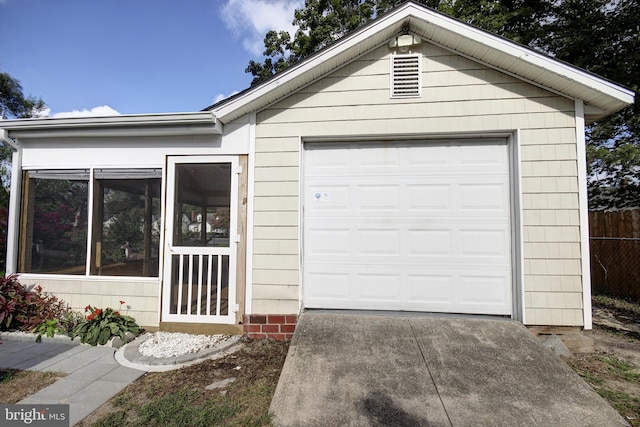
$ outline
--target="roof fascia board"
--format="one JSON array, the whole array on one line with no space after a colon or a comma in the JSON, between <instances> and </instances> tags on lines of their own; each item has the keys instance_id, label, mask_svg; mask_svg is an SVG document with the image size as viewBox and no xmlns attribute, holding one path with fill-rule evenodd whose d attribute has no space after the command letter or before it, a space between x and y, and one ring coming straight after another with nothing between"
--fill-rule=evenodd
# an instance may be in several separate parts
<instances>
[{"instance_id":1,"label":"roof fascia board","mask_svg":"<svg viewBox=\"0 0 640 427\"><path fill-rule=\"evenodd\" d=\"M619 85L558 60L535 51L531 49L462 22L434 11L420 8L416 10L417 18L448 31L499 51L516 59L530 64L577 82L594 88L625 103L634 103L634 92Z\"/></svg>"},{"instance_id":2,"label":"roof fascia board","mask_svg":"<svg viewBox=\"0 0 640 427\"><path fill-rule=\"evenodd\" d=\"M4 129L10 138L59 137L108 136L141 136L195 134L222 134L222 125L217 119L214 113L209 111L183 113L127 115L102 117L61 118L41 118L0 121L0 129Z\"/></svg>"}]
</instances>

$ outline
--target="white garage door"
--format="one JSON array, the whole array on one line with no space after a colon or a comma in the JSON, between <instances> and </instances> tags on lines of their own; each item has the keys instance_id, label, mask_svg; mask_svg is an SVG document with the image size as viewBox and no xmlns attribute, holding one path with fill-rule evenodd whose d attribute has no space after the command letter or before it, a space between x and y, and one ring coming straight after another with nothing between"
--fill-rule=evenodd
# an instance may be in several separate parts
<instances>
[{"instance_id":1,"label":"white garage door","mask_svg":"<svg viewBox=\"0 0 640 427\"><path fill-rule=\"evenodd\" d=\"M306 144L304 154L303 276L303 304L308 308L399 310L512 315L512 293L509 164L506 140L482 140L468 141L444 141L381 143Z\"/></svg>"}]
</instances>

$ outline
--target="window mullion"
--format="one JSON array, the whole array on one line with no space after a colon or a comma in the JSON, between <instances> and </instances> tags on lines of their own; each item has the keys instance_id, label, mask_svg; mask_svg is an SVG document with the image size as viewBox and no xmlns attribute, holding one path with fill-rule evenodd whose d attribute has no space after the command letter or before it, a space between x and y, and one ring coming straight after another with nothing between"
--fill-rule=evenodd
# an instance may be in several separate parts
<instances>
[{"instance_id":1,"label":"window mullion","mask_svg":"<svg viewBox=\"0 0 640 427\"><path fill-rule=\"evenodd\" d=\"M88 193L87 222L87 227L86 264L85 275L89 276L92 262L93 242L94 242L93 238L94 210L94 201L95 193L94 189L95 177L94 179L95 170L92 166L90 169L90 173L88 189Z\"/></svg>"}]
</instances>

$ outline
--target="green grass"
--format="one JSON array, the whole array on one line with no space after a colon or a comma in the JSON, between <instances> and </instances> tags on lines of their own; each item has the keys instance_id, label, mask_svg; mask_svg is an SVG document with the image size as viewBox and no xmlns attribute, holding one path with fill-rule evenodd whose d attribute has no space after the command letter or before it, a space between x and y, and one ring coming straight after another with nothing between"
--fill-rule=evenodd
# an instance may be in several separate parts
<instances>
[{"instance_id":1,"label":"green grass","mask_svg":"<svg viewBox=\"0 0 640 427\"><path fill-rule=\"evenodd\" d=\"M593 385L600 385L604 383L604 380L596 375L590 373L585 371L579 371L579 375L584 378L587 382Z\"/></svg>"},{"instance_id":2,"label":"green grass","mask_svg":"<svg viewBox=\"0 0 640 427\"><path fill-rule=\"evenodd\" d=\"M599 395L608 401L611 406L623 416L631 416L635 418L640 412L640 399L631 396L627 393L619 391L607 389L608 388L599 388L595 390Z\"/></svg>"},{"instance_id":3,"label":"green grass","mask_svg":"<svg viewBox=\"0 0 640 427\"><path fill-rule=\"evenodd\" d=\"M18 371L10 369L4 369L0 370L0 384L6 384L10 382L15 376L16 372L18 372Z\"/></svg>"},{"instance_id":4,"label":"green grass","mask_svg":"<svg viewBox=\"0 0 640 427\"><path fill-rule=\"evenodd\" d=\"M169 394L161 398L153 400L138 410L134 425L145 426L184 426L188 425L192 427L217 425L236 414L240 408L232 399L222 395L217 396L199 405L195 404L200 391L185 386L178 392Z\"/></svg>"},{"instance_id":5,"label":"green grass","mask_svg":"<svg viewBox=\"0 0 640 427\"><path fill-rule=\"evenodd\" d=\"M97 422L92 425L95 427L120 427L125 425L126 419L126 411L122 410L108 414L107 416L101 419Z\"/></svg>"},{"instance_id":6,"label":"green grass","mask_svg":"<svg viewBox=\"0 0 640 427\"><path fill-rule=\"evenodd\" d=\"M616 357L602 357L601 360L608 365L610 372L619 378L628 381L632 381L636 382L640 381L640 373L636 372L631 364L624 360L620 359Z\"/></svg>"},{"instance_id":7,"label":"green grass","mask_svg":"<svg viewBox=\"0 0 640 427\"><path fill-rule=\"evenodd\" d=\"M253 400L262 397L271 396L274 387L258 383L250 389L246 395L231 397L227 395L216 395L205 401L198 400L201 394L197 389L186 386L177 392L171 393L158 397L138 408L134 402L132 396L125 394L117 396L112 403L118 410L107 415L92 425L99 427L113 427L128 426L132 427L175 426L183 426L204 427L216 425L258 426L266 426L271 424L271 415L266 411L261 411L250 407ZM154 388L150 387L148 392Z\"/></svg>"}]
</instances>

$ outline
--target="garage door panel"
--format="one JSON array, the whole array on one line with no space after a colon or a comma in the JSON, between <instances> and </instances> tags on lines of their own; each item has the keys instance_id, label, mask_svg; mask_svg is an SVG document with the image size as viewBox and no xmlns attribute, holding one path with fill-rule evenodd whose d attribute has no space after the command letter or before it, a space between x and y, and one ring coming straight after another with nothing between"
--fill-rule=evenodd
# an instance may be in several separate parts
<instances>
[{"instance_id":1,"label":"garage door panel","mask_svg":"<svg viewBox=\"0 0 640 427\"><path fill-rule=\"evenodd\" d=\"M356 167L363 172L370 170L390 169L394 170L401 166L401 154L395 147L387 148L383 145L382 147L361 147L359 148L357 144L351 144L347 149L352 160L351 165Z\"/></svg>"},{"instance_id":2,"label":"garage door panel","mask_svg":"<svg viewBox=\"0 0 640 427\"><path fill-rule=\"evenodd\" d=\"M459 230L460 248L459 257L477 258L481 257L486 258L496 258L495 262L501 260L506 264L509 264L510 255L507 251L508 247L509 231L504 229L465 229L463 228Z\"/></svg>"},{"instance_id":3,"label":"garage door panel","mask_svg":"<svg viewBox=\"0 0 640 427\"><path fill-rule=\"evenodd\" d=\"M356 257L369 257L373 256L398 257L401 255L401 232L400 228L379 229L379 228L372 229L362 228L358 228L355 234L355 243L356 253L352 254Z\"/></svg>"},{"instance_id":4,"label":"garage door panel","mask_svg":"<svg viewBox=\"0 0 640 427\"><path fill-rule=\"evenodd\" d=\"M373 274L369 271L361 271L354 274L355 290L355 299L363 303L370 302L377 302L393 304L398 304L401 300L401 282L402 278L400 274L385 274L381 273Z\"/></svg>"},{"instance_id":5,"label":"garage door panel","mask_svg":"<svg viewBox=\"0 0 640 427\"><path fill-rule=\"evenodd\" d=\"M305 146L303 256L303 303L307 307L433 311L465 313L511 314L511 247L509 162L506 141L472 141L409 142L369 144L348 143L342 146L313 144ZM333 280L332 284L325 285L322 280ZM332 166L332 157L340 167Z\"/></svg>"},{"instance_id":6,"label":"garage door panel","mask_svg":"<svg viewBox=\"0 0 640 427\"><path fill-rule=\"evenodd\" d=\"M446 258L451 257L453 244L452 237L452 231L448 229L437 230L433 229L427 230L409 229L406 234L407 236L407 256L415 258L418 257L444 257Z\"/></svg>"},{"instance_id":7,"label":"garage door panel","mask_svg":"<svg viewBox=\"0 0 640 427\"><path fill-rule=\"evenodd\" d=\"M467 313L503 314L510 305L509 292L497 291L499 284L505 285L508 280L503 272L478 269L467 275L447 274L447 268L435 269L430 271L425 269L411 269L406 273L396 275L377 272L375 266L348 272L349 266L337 266L343 273L329 273L316 272L308 275L313 284L304 297L310 302L304 305L309 308L326 308L330 304L330 308L355 309L375 309Z\"/></svg>"},{"instance_id":8,"label":"garage door panel","mask_svg":"<svg viewBox=\"0 0 640 427\"><path fill-rule=\"evenodd\" d=\"M305 294L304 296L305 300L314 301L316 305L313 307L321 307L326 304L341 301L346 305L353 299L350 293L350 284L352 280L350 272L345 269L342 271L336 271L329 273L311 268L305 278L308 283L304 290Z\"/></svg>"},{"instance_id":9,"label":"garage door panel","mask_svg":"<svg viewBox=\"0 0 640 427\"><path fill-rule=\"evenodd\" d=\"M453 258L458 262L473 263L489 262L494 263L501 262L506 265L510 263L509 241L509 230L499 224L499 228L490 224L481 226L474 222L458 225L447 222L425 225L403 224L397 221L390 222L381 229L380 222L369 220L362 223L355 222L345 223L334 222L342 227L332 226L328 220L327 225L321 228L308 228L304 238L306 258L313 259L317 257L325 262L343 263L377 263L382 256L387 263L440 262Z\"/></svg>"},{"instance_id":10,"label":"garage door panel","mask_svg":"<svg viewBox=\"0 0 640 427\"><path fill-rule=\"evenodd\" d=\"M306 248L308 247L307 255L312 257L315 256L344 256L350 254L350 243L352 240L351 236L352 232L349 228L310 228L305 235Z\"/></svg>"},{"instance_id":11,"label":"garage door panel","mask_svg":"<svg viewBox=\"0 0 640 427\"><path fill-rule=\"evenodd\" d=\"M504 143L492 144L474 144L466 145L461 149L457 151L458 157L458 165L465 167L472 167L476 170L483 170L490 167L493 170L508 170L508 154L504 147Z\"/></svg>"},{"instance_id":12,"label":"garage door panel","mask_svg":"<svg viewBox=\"0 0 640 427\"><path fill-rule=\"evenodd\" d=\"M399 213L400 209L400 193L401 189L399 185L385 185L363 184L361 185L356 185L355 188L351 188L350 195L356 203L355 208L355 212L382 211Z\"/></svg>"},{"instance_id":13,"label":"garage door panel","mask_svg":"<svg viewBox=\"0 0 640 427\"><path fill-rule=\"evenodd\" d=\"M351 167L351 162L348 155L348 150L343 148L341 149L333 148L337 151L327 150L328 149L314 150L314 156L308 156L305 160L306 176L328 176L340 173L340 170L348 171Z\"/></svg>"},{"instance_id":14,"label":"garage door panel","mask_svg":"<svg viewBox=\"0 0 640 427\"><path fill-rule=\"evenodd\" d=\"M435 307L439 307L444 310L452 304L453 296L453 277L450 275L442 275L425 273L409 273L406 275L407 293L407 306L424 307L424 306Z\"/></svg>"},{"instance_id":15,"label":"garage door panel","mask_svg":"<svg viewBox=\"0 0 640 427\"><path fill-rule=\"evenodd\" d=\"M428 146L412 144L410 145L405 145L400 149L410 149L412 155L407 156L405 164L408 168L413 169L433 171L443 171L450 170L455 160L455 152L451 148L452 144L443 144L435 143Z\"/></svg>"},{"instance_id":16,"label":"garage door panel","mask_svg":"<svg viewBox=\"0 0 640 427\"><path fill-rule=\"evenodd\" d=\"M489 213L494 213L503 216L508 205L508 180L505 179L500 182L493 183L471 184L460 184L457 189L460 211L466 212Z\"/></svg>"},{"instance_id":17,"label":"garage door panel","mask_svg":"<svg viewBox=\"0 0 640 427\"><path fill-rule=\"evenodd\" d=\"M507 292L508 278L503 272L497 271L489 271L475 270L459 276L459 282L461 291L459 300L461 307L469 307L469 311L474 307L479 308L481 307L492 314L503 314L504 307L510 305L510 293Z\"/></svg>"},{"instance_id":18,"label":"garage door panel","mask_svg":"<svg viewBox=\"0 0 640 427\"><path fill-rule=\"evenodd\" d=\"M409 183L407 186L406 212L411 214L431 212L435 211L446 212L450 212L452 208L451 191L451 183L433 184L413 184Z\"/></svg>"},{"instance_id":19,"label":"garage door panel","mask_svg":"<svg viewBox=\"0 0 640 427\"><path fill-rule=\"evenodd\" d=\"M314 211L332 211L341 212L343 215L349 212L351 190L349 185L338 183L316 185L309 187L305 195L305 207L310 213Z\"/></svg>"}]
</instances>

